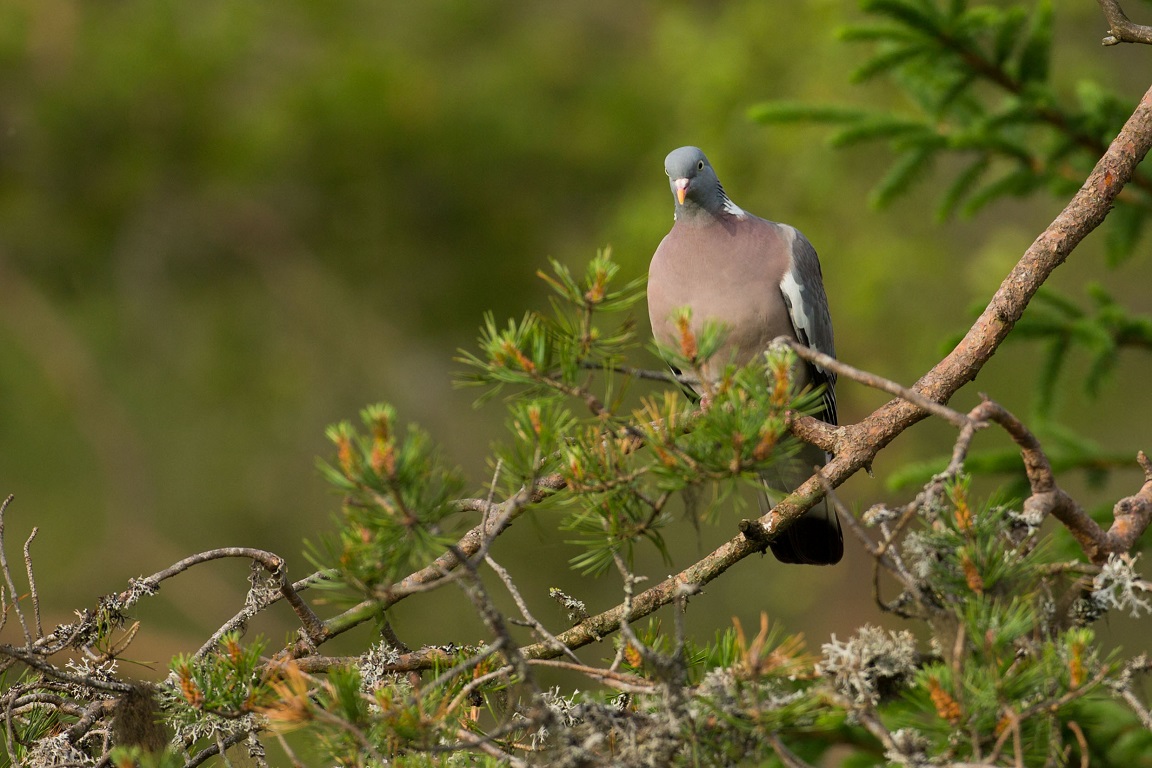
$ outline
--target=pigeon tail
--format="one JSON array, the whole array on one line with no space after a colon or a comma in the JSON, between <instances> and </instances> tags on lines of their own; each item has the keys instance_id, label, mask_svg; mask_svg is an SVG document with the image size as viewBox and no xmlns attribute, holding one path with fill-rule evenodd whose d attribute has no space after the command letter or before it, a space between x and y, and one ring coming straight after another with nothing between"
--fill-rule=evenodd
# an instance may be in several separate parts
<instances>
[{"instance_id":1,"label":"pigeon tail","mask_svg":"<svg viewBox=\"0 0 1152 768\"><path fill-rule=\"evenodd\" d=\"M842 559L844 549L841 526L834 508L825 497L819 501L786 529L769 545L773 554L780 562L791 564L834 565ZM813 466L824 464L826 457L823 451L813 446L804 445L789 466L771 469L762 473L762 478L769 487L782 492L789 493L811 474ZM762 498L762 504L772 505L766 494Z\"/></svg>"},{"instance_id":2,"label":"pigeon tail","mask_svg":"<svg viewBox=\"0 0 1152 768\"><path fill-rule=\"evenodd\" d=\"M822 499L784 531L770 546L773 555L781 562L790 564L833 565L841 560L844 552L842 532L837 514L826 499Z\"/></svg>"}]
</instances>

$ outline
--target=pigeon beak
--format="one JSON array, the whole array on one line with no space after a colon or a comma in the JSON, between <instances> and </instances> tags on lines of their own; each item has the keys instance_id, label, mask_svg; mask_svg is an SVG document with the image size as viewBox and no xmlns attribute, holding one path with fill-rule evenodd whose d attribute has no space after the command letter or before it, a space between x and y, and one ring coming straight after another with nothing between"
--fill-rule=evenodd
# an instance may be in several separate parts
<instances>
[{"instance_id":1,"label":"pigeon beak","mask_svg":"<svg viewBox=\"0 0 1152 768\"><path fill-rule=\"evenodd\" d=\"M689 184L689 178L680 178L673 181L673 186L678 204L683 205L685 200Z\"/></svg>"}]
</instances>

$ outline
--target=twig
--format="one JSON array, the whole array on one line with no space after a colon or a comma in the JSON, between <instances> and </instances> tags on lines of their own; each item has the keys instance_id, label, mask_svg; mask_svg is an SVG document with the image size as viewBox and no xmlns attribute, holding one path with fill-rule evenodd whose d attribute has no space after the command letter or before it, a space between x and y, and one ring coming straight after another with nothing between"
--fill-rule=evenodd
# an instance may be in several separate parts
<instances>
[{"instance_id":1,"label":"twig","mask_svg":"<svg viewBox=\"0 0 1152 768\"><path fill-rule=\"evenodd\" d=\"M1152 44L1152 26L1139 25L1131 21L1122 9L1118 0L1098 0L1109 26L1109 35L1103 38L1102 43L1105 47L1123 43L1131 43Z\"/></svg>"},{"instance_id":2,"label":"twig","mask_svg":"<svg viewBox=\"0 0 1152 768\"><path fill-rule=\"evenodd\" d=\"M1081 768L1089 768L1090 764L1088 743L1080 726L1074 720L1069 720L1066 725L1073 733L1077 741L1080 752L1080 764Z\"/></svg>"},{"instance_id":3,"label":"twig","mask_svg":"<svg viewBox=\"0 0 1152 768\"><path fill-rule=\"evenodd\" d=\"M24 559L31 598L35 623L36 634L36 638L39 639L43 637L40 607L37 588L33 570L30 552L30 547L38 532L38 526L33 528L23 548Z\"/></svg>"},{"instance_id":4,"label":"twig","mask_svg":"<svg viewBox=\"0 0 1152 768\"><path fill-rule=\"evenodd\" d=\"M7 560L4 535L6 512L14 497L10 493L0 505L0 564L12 601L12 607L17 616L23 632L26 646L31 648L33 640L19 602L18 593L15 586Z\"/></svg>"},{"instance_id":5,"label":"twig","mask_svg":"<svg viewBox=\"0 0 1152 768\"><path fill-rule=\"evenodd\" d=\"M260 604L252 603L247 604L236 614L215 631L193 656L198 660L203 658L218 646L220 639L227 633L244 629L250 619L268 607L285 598L284 591L279 591L268 596L266 602ZM323 569L293 583L292 590L298 593L307 589L318 582L331 578L335 571Z\"/></svg>"},{"instance_id":6,"label":"twig","mask_svg":"<svg viewBox=\"0 0 1152 768\"><path fill-rule=\"evenodd\" d=\"M183 559L165 569L138 581L140 586L154 593L158 589L160 582L173 577L199 564L219 559L233 557L246 558L260 564L275 581L279 591L292 607L302 625L303 642L316 646L328 637L325 625L300 596L292 584L286 580L286 561L273 553L254 548L242 547L228 547L203 552ZM121 600L127 600L130 593L121 593Z\"/></svg>"},{"instance_id":7,"label":"twig","mask_svg":"<svg viewBox=\"0 0 1152 768\"><path fill-rule=\"evenodd\" d=\"M511 636L503 616L492 601L473 563L458 549L455 555L470 578L458 580L481 619L500 644L500 652L522 680L536 693L540 692L534 676L523 655Z\"/></svg>"},{"instance_id":8,"label":"twig","mask_svg":"<svg viewBox=\"0 0 1152 768\"><path fill-rule=\"evenodd\" d=\"M322 707L313 707L309 710L317 719L341 728L350 734L358 743L362 751L370 755L378 765L386 765L387 762L364 731L348 720L332 713Z\"/></svg>"},{"instance_id":9,"label":"twig","mask_svg":"<svg viewBox=\"0 0 1152 768\"><path fill-rule=\"evenodd\" d=\"M464 729L458 729L457 737L465 747L476 749L507 764L513 768L527 768L528 764L523 760L500 749L488 739L477 739L474 734Z\"/></svg>"},{"instance_id":10,"label":"twig","mask_svg":"<svg viewBox=\"0 0 1152 768\"><path fill-rule=\"evenodd\" d=\"M965 415L929 398L917 391L903 386L893 381L869 372L856 368L787 336L780 336L773 340L772 346L783 346L792 350L799 357L843 377L899 397L929 413L937 416L957 427L964 427L968 421Z\"/></svg>"},{"instance_id":11,"label":"twig","mask_svg":"<svg viewBox=\"0 0 1152 768\"><path fill-rule=\"evenodd\" d=\"M88 732L99 721L111 713L117 702L116 700L97 700L88 705L79 719L69 727L65 734L65 738L69 743L74 744Z\"/></svg>"},{"instance_id":12,"label":"twig","mask_svg":"<svg viewBox=\"0 0 1152 768\"><path fill-rule=\"evenodd\" d=\"M17 685L10 689L5 699L5 742L7 749L7 753L13 757L14 762L17 754L16 747L17 740L16 740L12 709L13 700L21 689L21 686Z\"/></svg>"},{"instance_id":13,"label":"twig","mask_svg":"<svg viewBox=\"0 0 1152 768\"><path fill-rule=\"evenodd\" d=\"M630 646L634 647L643 659L646 649L632 631L629 623L632 613L634 594L634 586L637 580L636 576L627 568L618 552L612 551L613 560L623 579L623 587L624 595L619 620L619 630L623 640L618 646L614 659L609 668L611 672L616 672L623 661L626 650Z\"/></svg>"},{"instance_id":14,"label":"twig","mask_svg":"<svg viewBox=\"0 0 1152 768\"><path fill-rule=\"evenodd\" d=\"M534 666L545 666L573 671L588 677L598 679L610 687L632 694L651 694L655 692L655 686L643 678L612 670L588 666L582 663L573 663L550 659L534 659L528 662Z\"/></svg>"},{"instance_id":15,"label":"twig","mask_svg":"<svg viewBox=\"0 0 1152 768\"><path fill-rule=\"evenodd\" d=\"M275 731L273 733L285 754L292 763L293 768L305 768L305 766L296 755L287 742L282 733Z\"/></svg>"},{"instance_id":16,"label":"twig","mask_svg":"<svg viewBox=\"0 0 1152 768\"><path fill-rule=\"evenodd\" d=\"M782 741L776 733L768 733L768 739L774 751L782 764L787 768L812 768L811 765L803 760L788 748Z\"/></svg>"},{"instance_id":17,"label":"twig","mask_svg":"<svg viewBox=\"0 0 1152 768\"><path fill-rule=\"evenodd\" d=\"M1144 673L1152 671L1152 661L1147 654L1142 654L1126 662L1117 679L1108 683L1109 687L1113 689L1130 707L1143 725L1145 729L1152 731L1152 712L1135 694L1132 689L1132 680L1136 673Z\"/></svg>"},{"instance_id":18,"label":"twig","mask_svg":"<svg viewBox=\"0 0 1152 768\"><path fill-rule=\"evenodd\" d=\"M28 649L0 643L0 654L14 658L54 679L77 685L90 687L113 693L125 693L132 690L132 686L126 683L112 680L105 680L88 675L72 674L56 667L42 658L39 654Z\"/></svg>"},{"instance_id":19,"label":"twig","mask_svg":"<svg viewBox=\"0 0 1152 768\"><path fill-rule=\"evenodd\" d=\"M443 711L447 713L455 712L456 708L477 689L490 681L502 678L506 678L514 671L511 665L505 664L497 669L482 675L475 677L464 686L462 688Z\"/></svg>"},{"instance_id":20,"label":"twig","mask_svg":"<svg viewBox=\"0 0 1152 768\"><path fill-rule=\"evenodd\" d=\"M826 478L817 470L817 476L820 481L826 497L833 506L839 517L857 537L861 544L870 555L879 558L883 555L880 547L864 530L856 516L843 504Z\"/></svg>"},{"instance_id":21,"label":"twig","mask_svg":"<svg viewBox=\"0 0 1152 768\"><path fill-rule=\"evenodd\" d=\"M479 652L448 669L423 686L418 694L418 698L425 696L437 687L446 683L462 673L470 671L494 654L502 650L505 645L504 641L498 638L496 641Z\"/></svg>"},{"instance_id":22,"label":"twig","mask_svg":"<svg viewBox=\"0 0 1152 768\"><path fill-rule=\"evenodd\" d=\"M527 605L507 570L502 567L489 555L485 555L485 561L501 580L512 597L525 621L545 640L554 643L556 647L579 664L580 660L572 650L565 648L548 629L530 613Z\"/></svg>"},{"instance_id":23,"label":"twig","mask_svg":"<svg viewBox=\"0 0 1152 768\"><path fill-rule=\"evenodd\" d=\"M700 385L701 381L698 377L684 374L677 374L670 370L655 370L638 368L624 365L607 366L586 361L581 364L582 368L591 370L604 371L643 380L651 380L684 385L691 387Z\"/></svg>"}]
</instances>

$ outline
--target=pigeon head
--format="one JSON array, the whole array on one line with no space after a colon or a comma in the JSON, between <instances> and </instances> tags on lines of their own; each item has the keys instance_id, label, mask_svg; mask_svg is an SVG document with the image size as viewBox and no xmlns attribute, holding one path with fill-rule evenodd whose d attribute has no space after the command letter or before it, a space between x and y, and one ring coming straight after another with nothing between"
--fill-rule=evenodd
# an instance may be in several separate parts
<instances>
[{"instance_id":1,"label":"pigeon head","mask_svg":"<svg viewBox=\"0 0 1152 768\"><path fill-rule=\"evenodd\" d=\"M677 216L682 212L690 214L703 212L709 214L716 215L723 211L732 214L743 214L726 196L713 168L704 153L698 147L686 146L675 150L666 157L665 168L676 203Z\"/></svg>"}]
</instances>

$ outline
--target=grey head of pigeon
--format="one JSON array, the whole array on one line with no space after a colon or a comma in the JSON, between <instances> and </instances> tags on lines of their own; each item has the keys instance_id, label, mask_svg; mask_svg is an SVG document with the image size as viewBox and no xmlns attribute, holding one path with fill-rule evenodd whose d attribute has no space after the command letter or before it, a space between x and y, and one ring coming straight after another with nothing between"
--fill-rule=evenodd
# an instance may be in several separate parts
<instances>
[{"instance_id":1,"label":"grey head of pigeon","mask_svg":"<svg viewBox=\"0 0 1152 768\"><path fill-rule=\"evenodd\" d=\"M709 160L699 148L692 146L684 146L673 151L665 158L665 168L676 204L676 215L678 219L717 215L727 213L741 218L746 214L728 198Z\"/></svg>"}]
</instances>

